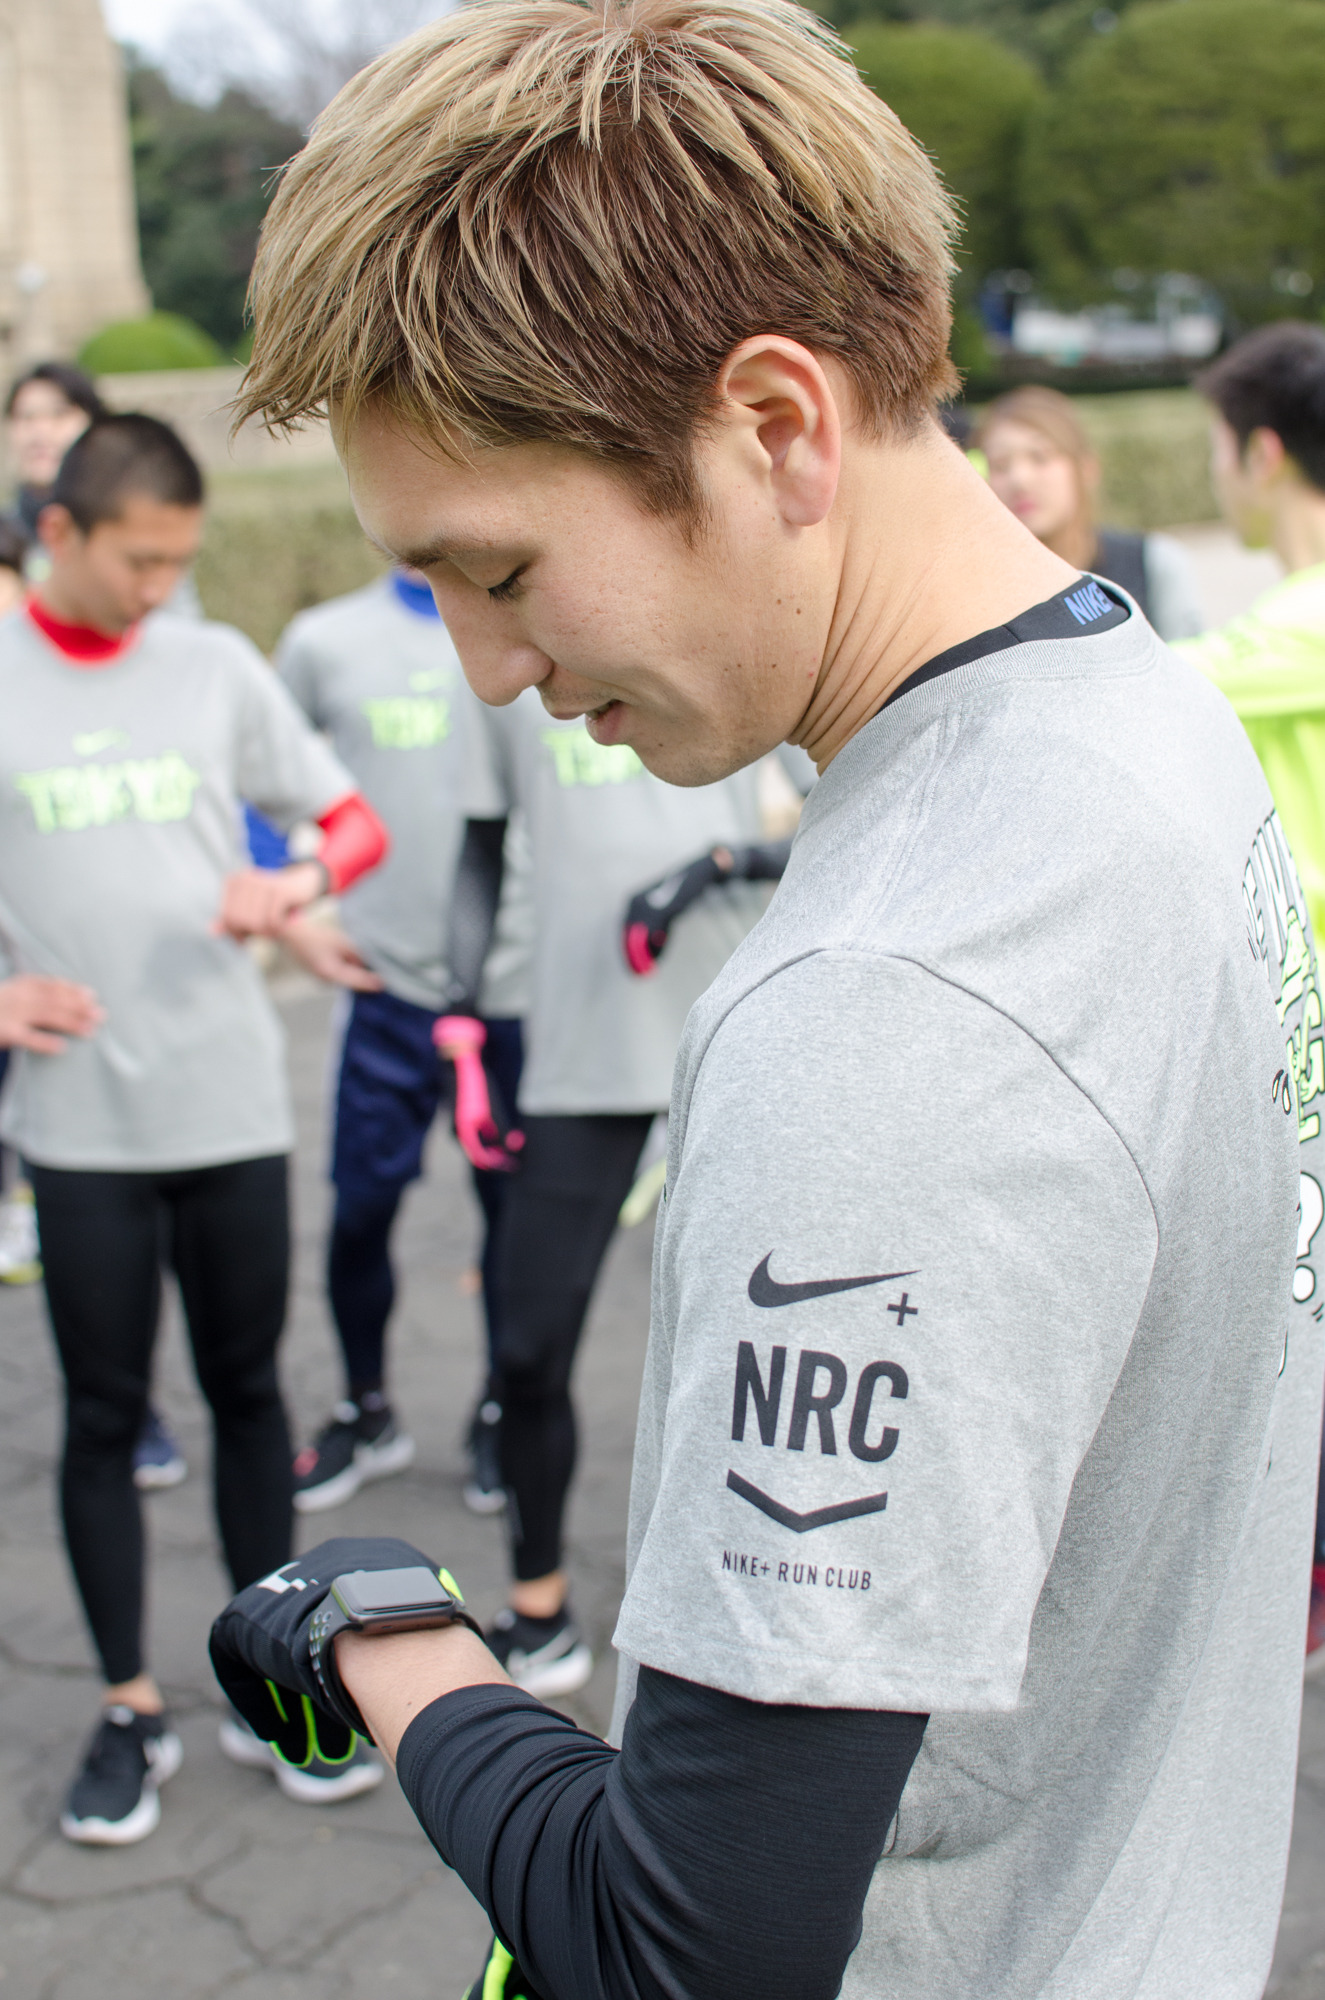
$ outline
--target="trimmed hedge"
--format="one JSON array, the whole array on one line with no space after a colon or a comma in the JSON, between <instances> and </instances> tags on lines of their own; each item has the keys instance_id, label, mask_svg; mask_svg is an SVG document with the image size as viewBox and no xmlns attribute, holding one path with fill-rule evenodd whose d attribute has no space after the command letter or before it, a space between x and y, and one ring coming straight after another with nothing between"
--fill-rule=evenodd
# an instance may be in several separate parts
<instances>
[{"instance_id":1,"label":"trimmed hedge","mask_svg":"<svg viewBox=\"0 0 1325 2000\"><path fill-rule=\"evenodd\" d=\"M156 312L143 318L112 323L90 338L77 354L78 365L93 375L155 372L224 366L228 358L207 331L185 316L168 312Z\"/></svg>"},{"instance_id":2,"label":"trimmed hedge","mask_svg":"<svg viewBox=\"0 0 1325 2000\"><path fill-rule=\"evenodd\" d=\"M268 653L296 612L361 586L383 571L384 562L367 542L353 512L344 478L338 465L216 475L210 480L207 529L195 576L206 615L238 626Z\"/></svg>"},{"instance_id":3,"label":"trimmed hedge","mask_svg":"<svg viewBox=\"0 0 1325 2000\"><path fill-rule=\"evenodd\" d=\"M1219 518L1209 474L1209 411L1202 399L1188 389L1077 397L1074 402L1101 458L1102 478L1099 518L1110 526L1147 531Z\"/></svg>"},{"instance_id":4,"label":"trimmed hedge","mask_svg":"<svg viewBox=\"0 0 1325 2000\"><path fill-rule=\"evenodd\" d=\"M339 466L219 474L211 480L208 526L195 577L207 615L237 625L268 653L295 612L366 584L385 567L359 529ZM1216 512L1208 476L1208 425L1204 405L1192 391L1179 390L1078 398L1076 404L1102 458L1101 517L1112 526L1149 529L1214 519Z\"/></svg>"}]
</instances>

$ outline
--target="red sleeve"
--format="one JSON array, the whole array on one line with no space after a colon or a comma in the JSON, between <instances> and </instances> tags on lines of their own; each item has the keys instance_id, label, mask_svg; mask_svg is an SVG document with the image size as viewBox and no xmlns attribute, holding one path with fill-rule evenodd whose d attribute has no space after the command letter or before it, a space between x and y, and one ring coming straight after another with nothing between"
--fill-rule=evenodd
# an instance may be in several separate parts
<instances>
[{"instance_id":1,"label":"red sleeve","mask_svg":"<svg viewBox=\"0 0 1325 2000\"><path fill-rule=\"evenodd\" d=\"M319 817L317 823L325 834L317 857L327 870L331 891L340 893L383 861L390 849L390 839L385 826L360 794L353 793L338 801Z\"/></svg>"}]
</instances>

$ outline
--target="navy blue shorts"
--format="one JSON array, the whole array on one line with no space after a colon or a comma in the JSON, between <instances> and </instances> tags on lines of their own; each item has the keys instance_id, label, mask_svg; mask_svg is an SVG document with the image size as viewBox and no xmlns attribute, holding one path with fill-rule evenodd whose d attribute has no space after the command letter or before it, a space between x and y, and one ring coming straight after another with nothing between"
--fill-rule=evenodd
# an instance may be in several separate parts
<instances>
[{"instance_id":1,"label":"navy blue shorts","mask_svg":"<svg viewBox=\"0 0 1325 2000\"><path fill-rule=\"evenodd\" d=\"M353 994L341 1055L335 1106L335 1129L331 1176L341 1196L351 1201L377 1202L421 1176L425 1136L446 1097L447 1072L431 1041L436 1012L383 991ZM510 1113L515 1103L521 1060L521 1023L517 1020L489 1020L484 1060L503 1107Z\"/></svg>"}]
</instances>

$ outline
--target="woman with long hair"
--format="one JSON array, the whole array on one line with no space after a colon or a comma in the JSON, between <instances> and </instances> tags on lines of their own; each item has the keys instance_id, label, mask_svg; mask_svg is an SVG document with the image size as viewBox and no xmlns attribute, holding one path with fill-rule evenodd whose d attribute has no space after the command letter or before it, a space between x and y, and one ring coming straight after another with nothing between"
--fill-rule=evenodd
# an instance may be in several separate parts
<instances>
[{"instance_id":1,"label":"woman with long hair","mask_svg":"<svg viewBox=\"0 0 1325 2000\"><path fill-rule=\"evenodd\" d=\"M986 455L992 490L1041 542L1074 566L1116 582L1133 596L1160 637L1170 641L1197 635L1205 628L1194 576L1184 549L1170 537L1098 527L1094 509L1100 474L1099 462L1070 398L1051 388L1027 385L997 398L984 412L970 441Z\"/></svg>"}]
</instances>

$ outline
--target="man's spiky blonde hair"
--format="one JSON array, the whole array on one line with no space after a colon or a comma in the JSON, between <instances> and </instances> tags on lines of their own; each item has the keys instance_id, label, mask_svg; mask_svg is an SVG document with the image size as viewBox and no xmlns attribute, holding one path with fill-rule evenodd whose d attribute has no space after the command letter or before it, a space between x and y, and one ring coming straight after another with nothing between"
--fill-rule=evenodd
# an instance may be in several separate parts
<instances>
[{"instance_id":1,"label":"man's spiky blonde hair","mask_svg":"<svg viewBox=\"0 0 1325 2000\"><path fill-rule=\"evenodd\" d=\"M333 406L347 424L372 401L446 443L558 442L622 466L659 510L684 513L695 506L692 457L723 360L745 337L766 331L793 338L848 370L868 429L909 428L956 382L948 358L951 206L925 153L860 78L830 29L788 0L476 0L392 49L340 92L284 175L264 229L252 285L256 345L237 408L280 429Z\"/></svg>"}]
</instances>

